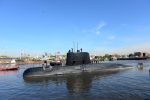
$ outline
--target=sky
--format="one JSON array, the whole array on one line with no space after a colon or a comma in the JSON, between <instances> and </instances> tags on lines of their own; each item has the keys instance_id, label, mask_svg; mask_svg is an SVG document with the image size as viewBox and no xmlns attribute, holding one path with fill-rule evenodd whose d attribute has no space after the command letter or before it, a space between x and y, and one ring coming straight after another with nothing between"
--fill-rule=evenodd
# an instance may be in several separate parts
<instances>
[{"instance_id":1,"label":"sky","mask_svg":"<svg viewBox=\"0 0 150 100\"><path fill-rule=\"evenodd\" d=\"M70 48L73 48L73 44L79 44L78 48L83 48L83 50L91 53L101 54L110 53L126 53L139 51L150 52L150 0L0 0L0 55L18 55L22 52L26 52L35 55L45 53L43 52L54 53L59 51L62 53L67 53Z\"/></svg>"}]
</instances>

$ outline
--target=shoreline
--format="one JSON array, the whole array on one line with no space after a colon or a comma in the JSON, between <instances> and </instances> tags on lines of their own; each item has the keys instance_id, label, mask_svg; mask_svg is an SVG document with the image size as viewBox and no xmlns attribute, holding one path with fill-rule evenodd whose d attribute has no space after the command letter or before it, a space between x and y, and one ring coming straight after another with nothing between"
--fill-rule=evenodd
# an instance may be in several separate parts
<instances>
[{"instance_id":1,"label":"shoreline","mask_svg":"<svg viewBox=\"0 0 150 100\"><path fill-rule=\"evenodd\" d=\"M44 62L42 61L16 61L16 64L20 65L27 64L42 64Z\"/></svg>"}]
</instances>

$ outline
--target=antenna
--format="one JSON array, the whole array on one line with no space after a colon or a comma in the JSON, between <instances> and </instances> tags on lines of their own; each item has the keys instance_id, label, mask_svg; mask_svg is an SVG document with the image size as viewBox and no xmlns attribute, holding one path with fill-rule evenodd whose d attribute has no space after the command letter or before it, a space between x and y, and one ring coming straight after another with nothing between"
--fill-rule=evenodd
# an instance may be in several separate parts
<instances>
[{"instance_id":1,"label":"antenna","mask_svg":"<svg viewBox=\"0 0 150 100\"><path fill-rule=\"evenodd\" d=\"M73 42L73 50L75 53L75 42Z\"/></svg>"},{"instance_id":2,"label":"antenna","mask_svg":"<svg viewBox=\"0 0 150 100\"><path fill-rule=\"evenodd\" d=\"M78 50L78 41L77 43L77 52Z\"/></svg>"}]
</instances>

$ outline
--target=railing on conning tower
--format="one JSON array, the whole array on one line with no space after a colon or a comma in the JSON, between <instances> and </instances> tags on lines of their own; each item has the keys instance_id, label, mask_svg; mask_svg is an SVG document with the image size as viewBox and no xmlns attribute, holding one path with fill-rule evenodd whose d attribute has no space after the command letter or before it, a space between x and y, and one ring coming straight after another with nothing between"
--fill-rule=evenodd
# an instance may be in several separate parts
<instances>
[{"instance_id":1,"label":"railing on conning tower","mask_svg":"<svg viewBox=\"0 0 150 100\"><path fill-rule=\"evenodd\" d=\"M72 47L71 50L69 49L68 53L72 53L70 52L75 53L74 49ZM82 47L79 51L78 48L76 52L78 52L76 53L82 52Z\"/></svg>"}]
</instances>

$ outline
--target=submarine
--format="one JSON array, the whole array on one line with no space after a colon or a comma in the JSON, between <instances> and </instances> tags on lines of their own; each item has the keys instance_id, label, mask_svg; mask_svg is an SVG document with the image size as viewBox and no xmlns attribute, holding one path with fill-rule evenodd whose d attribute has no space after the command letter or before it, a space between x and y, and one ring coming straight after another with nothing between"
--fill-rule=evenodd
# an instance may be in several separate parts
<instances>
[{"instance_id":1,"label":"submarine","mask_svg":"<svg viewBox=\"0 0 150 100\"><path fill-rule=\"evenodd\" d=\"M53 62L52 66L50 63L48 66L47 61L45 61L45 65L43 64L42 66L30 68L26 69L23 73L23 78L29 78L44 77L48 77L57 76L55 77L68 75L79 74L77 75L84 73L103 73L108 72L119 71L131 68L133 68L132 66L120 64L114 63L92 63L90 59L90 56L88 52L82 52L82 49L78 50L76 51L78 52L73 52L73 48L72 50L69 50L67 54L66 63L64 66L58 65L60 64L54 64Z\"/></svg>"}]
</instances>

